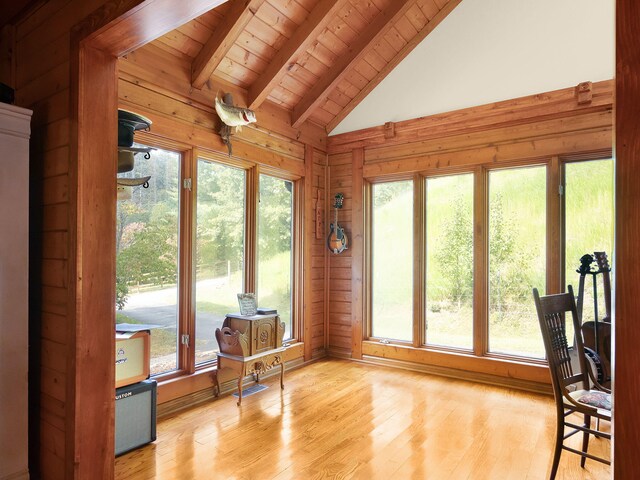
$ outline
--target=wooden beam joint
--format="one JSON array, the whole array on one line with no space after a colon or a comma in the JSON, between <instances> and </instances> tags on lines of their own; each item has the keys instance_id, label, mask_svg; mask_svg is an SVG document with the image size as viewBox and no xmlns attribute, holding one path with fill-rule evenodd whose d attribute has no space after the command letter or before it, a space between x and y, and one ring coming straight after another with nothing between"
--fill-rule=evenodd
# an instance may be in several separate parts
<instances>
[{"instance_id":1,"label":"wooden beam joint","mask_svg":"<svg viewBox=\"0 0 640 480\"><path fill-rule=\"evenodd\" d=\"M391 139L395 138L396 135L395 130L395 122L386 122L384 125L384 138L387 139Z\"/></svg>"},{"instance_id":2,"label":"wooden beam joint","mask_svg":"<svg viewBox=\"0 0 640 480\"><path fill-rule=\"evenodd\" d=\"M577 103L579 105L587 105L591 104L593 96L593 90L591 81L586 81L588 82L583 82L578 84L575 91L576 95Z\"/></svg>"}]
</instances>

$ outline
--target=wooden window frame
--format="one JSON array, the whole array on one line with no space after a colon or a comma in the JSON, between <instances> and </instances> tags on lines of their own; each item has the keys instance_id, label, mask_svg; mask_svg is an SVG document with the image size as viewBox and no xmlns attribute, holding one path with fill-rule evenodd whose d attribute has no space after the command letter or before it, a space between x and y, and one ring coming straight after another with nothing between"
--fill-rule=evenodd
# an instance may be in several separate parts
<instances>
[{"instance_id":1,"label":"wooden window frame","mask_svg":"<svg viewBox=\"0 0 640 480\"><path fill-rule=\"evenodd\" d=\"M195 358L196 324L195 315L195 273L193 269L195 250L195 232L197 192L197 168L199 159L245 171L245 229L243 291L257 291L257 234L259 187L259 176L263 174L290 181L294 184L292 258L293 267L292 286L292 316L291 321L292 337L288 342L290 346L304 341L303 292L304 280L301 266L303 261L304 197L303 177L290 172L244 159L232 158L200 146L158 136L151 132L138 132L137 142L151 147L163 149L180 154L179 237L178 340L182 334L189 334L189 346L184 345L178 341L178 369L151 377L159 382L159 394L166 388L175 389L173 383L194 375L211 373L217 369L216 359L196 365ZM191 179L191 189L183 187L184 179ZM181 390L183 396L192 389Z\"/></svg>"},{"instance_id":2,"label":"wooden window frame","mask_svg":"<svg viewBox=\"0 0 640 480\"><path fill-rule=\"evenodd\" d=\"M367 350L378 350L374 344L383 340L391 346L425 351L425 359L433 356L429 353L469 358L469 361L484 359L536 367L546 365L544 359L493 352L489 352L488 288L489 283L488 252L489 172L499 170L540 166L546 168L546 207L545 258L546 294L561 293L564 289L565 222L564 211L564 195L560 194L559 187L564 185L564 165L571 162L612 159L612 150L606 149L572 155L555 155L538 158L520 159L502 162L498 165L488 163L463 167L439 168L412 173L364 178L364 258L363 305L364 325L362 340L371 346ZM424 320L426 269L426 179L449 176L458 174L473 174L474 273L473 302L473 350L426 344L426 327ZM372 226L372 189L375 184L413 179L414 185L413 239L414 243L413 322L413 337L411 342L375 337L371 334L372 328L371 268L373 260L371 244Z\"/></svg>"}]
</instances>

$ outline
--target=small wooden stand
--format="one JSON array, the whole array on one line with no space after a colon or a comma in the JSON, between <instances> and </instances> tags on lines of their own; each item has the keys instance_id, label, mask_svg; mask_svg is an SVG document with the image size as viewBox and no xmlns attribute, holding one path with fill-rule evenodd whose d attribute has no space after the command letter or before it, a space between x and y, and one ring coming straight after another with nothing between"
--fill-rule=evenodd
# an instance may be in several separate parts
<instances>
[{"instance_id":1,"label":"small wooden stand","mask_svg":"<svg viewBox=\"0 0 640 480\"><path fill-rule=\"evenodd\" d=\"M268 315L243 316L238 314L228 314L221 329L216 329L216 337L221 351L217 354L218 368L216 379L216 397L220 392L220 376L225 370L238 375L238 407L242 403L242 379L249 374L255 375L258 384L260 375L279 365L281 369L280 376L281 389L284 389L284 364L282 340L284 335L285 325L276 314Z\"/></svg>"}]
</instances>

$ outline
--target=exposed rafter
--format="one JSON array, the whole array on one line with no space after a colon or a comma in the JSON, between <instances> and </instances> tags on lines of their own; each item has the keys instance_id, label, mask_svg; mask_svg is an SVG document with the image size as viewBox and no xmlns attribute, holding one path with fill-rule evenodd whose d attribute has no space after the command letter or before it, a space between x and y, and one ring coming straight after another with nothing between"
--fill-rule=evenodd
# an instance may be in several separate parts
<instances>
[{"instance_id":1,"label":"exposed rafter","mask_svg":"<svg viewBox=\"0 0 640 480\"><path fill-rule=\"evenodd\" d=\"M227 54L239 36L265 0L230 0L230 9L218 28L213 33L198 55L193 61L191 70L192 74L192 83L193 87L201 89Z\"/></svg>"},{"instance_id":2,"label":"exposed rafter","mask_svg":"<svg viewBox=\"0 0 640 480\"><path fill-rule=\"evenodd\" d=\"M335 16L339 10L346 4L348 0L321 0L302 24L298 27L293 35L280 49L275 57L271 60L267 69L256 81L249 90L249 108L254 109L260 106L267 97L272 89L276 86L302 53L308 49L321 32Z\"/></svg>"},{"instance_id":3,"label":"exposed rafter","mask_svg":"<svg viewBox=\"0 0 640 480\"><path fill-rule=\"evenodd\" d=\"M345 77L351 67L357 64L364 56L370 47L382 38L391 26L399 19L415 4L417 0L394 0L389 6L378 15L360 35L357 41L342 55L338 59L335 65L310 89L293 109L292 120L292 126L297 127L304 122L326 97L331 90Z\"/></svg>"},{"instance_id":4,"label":"exposed rafter","mask_svg":"<svg viewBox=\"0 0 640 480\"><path fill-rule=\"evenodd\" d=\"M447 17L452 10L462 1L460 0L449 0L447 4L430 20L422 30L403 47L391 61L387 63L383 69L342 109L334 119L327 124L326 129L329 133L377 86L402 60L438 26L443 19Z\"/></svg>"}]
</instances>

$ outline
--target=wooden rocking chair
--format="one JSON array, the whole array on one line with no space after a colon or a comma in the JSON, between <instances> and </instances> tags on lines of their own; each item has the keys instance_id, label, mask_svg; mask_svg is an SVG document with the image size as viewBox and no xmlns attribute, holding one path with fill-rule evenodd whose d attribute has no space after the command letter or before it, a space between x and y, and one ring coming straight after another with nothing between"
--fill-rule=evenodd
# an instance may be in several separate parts
<instances>
[{"instance_id":1,"label":"wooden rocking chair","mask_svg":"<svg viewBox=\"0 0 640 480\"><path fill-rule=\"evenodd\" d=\"M583 469L587 458L610 465L610 461L587 453L590 434L600 437L611 439L611 434L591 429L591 417L611 421L611 396L610 391L599 385L587 365L572 286L568 286L568 293L540 297L536 288L533 293L551 375L557 412L556 441L550 479L555 479L562 449L580 455ZM576 334L576 347L581 372L573 372L569 346L566 335L566 313L570 314ZM564 445L564 440L581 431L583 432L582 451ZM570 422L567 417L574 413L582 414L584 418L584 425L576 425ZM571 427L571 431L565 435L565 427ZM595 389L590 390L590 377Z\"/></svg>"}]
</instances>

